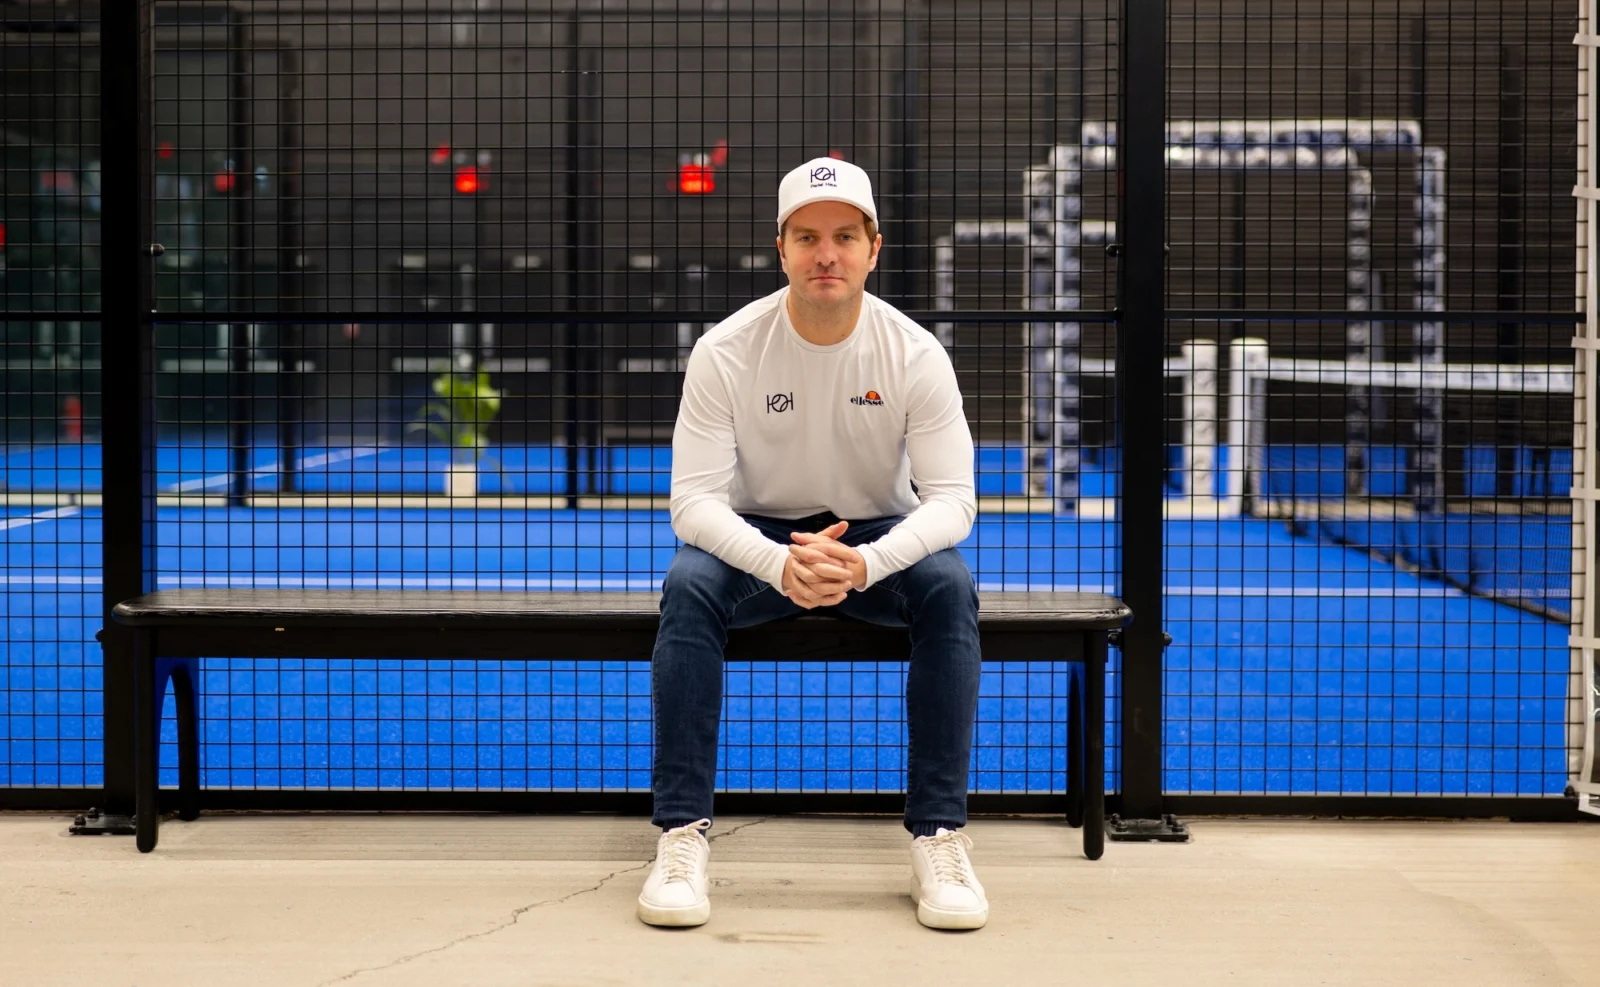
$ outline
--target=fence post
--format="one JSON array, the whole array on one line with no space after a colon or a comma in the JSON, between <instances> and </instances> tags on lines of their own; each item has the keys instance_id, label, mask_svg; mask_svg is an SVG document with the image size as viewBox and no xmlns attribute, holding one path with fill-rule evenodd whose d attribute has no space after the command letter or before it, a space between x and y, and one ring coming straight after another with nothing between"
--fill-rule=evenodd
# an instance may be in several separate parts
<instances>
[{"instance_id":1,"label":"fence post","mask_svg":"<svg viewBox=\"0 0 1600 987\"><path fill-rule=\"evenodd\" d=\"M133 161L134 168L102 168L102 399L103 579L102 583L103 737L103 793L98 810L71 830L76 833L132 833L135 787L133 728L132 634L109 619L114 604L149 590L153 583L154 524L152 303L151 170L149 139L149 62L153 41L148 1L104 4L100 24L101 115L101 161Z\"/></svg>"},{"instance_id":2,"label":"fence post","mask_svg":"<svg viewBox=\"0 0 1600 987\"><path fill-rule=\"evenodd\" d=\"M1125 0L1121 18L1120 77L1123 81L1117 132L1118 239L1121 247L1117 273L1120 320L1117 336L1116 417L1122 475L1118 509L1119 581L1122 596L1135 616L1121 635L1121 812L1107 832L1111 839L1172 839L1180 827L1163 813L1163 541L1164 406L1149 396L1163 393L1165 344L1166 0Z\"/></svg>"}]
</instances>

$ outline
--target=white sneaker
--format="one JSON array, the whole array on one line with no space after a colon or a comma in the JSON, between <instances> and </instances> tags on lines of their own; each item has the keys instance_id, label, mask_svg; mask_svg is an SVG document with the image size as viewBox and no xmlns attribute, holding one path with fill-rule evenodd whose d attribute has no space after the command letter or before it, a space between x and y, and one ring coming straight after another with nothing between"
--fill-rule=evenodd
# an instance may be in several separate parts
<instances>
[{"instance_id":1,"label":"white sneaker","mask_svg":"<svg viewBox=\"0 0 1600 987\"><path fill-rule=\"evenodd\" d=\"M987 923L988 907L985 891L976 876L966 852L972 845L971 839L962 832L939 828L935 836L915 838L912 842L912 876L910 894L918 904L917 915L922 925L937 929L979 929Z\"/></svg>"},{"instance_id":2,"label":"white sneaker","mask_svg":"<svg viewBox=\"0 0 1600 987\"><path fill-rule=\"evenodd\" d=\"M702 833L711 826L711 820L703 818L695 823L665 831L660 837L654 865L638 898L638 916L645 923L656 926L685 927L703 925L710 916L707 870L709 843Z\"/></svg>"}]
</instances>

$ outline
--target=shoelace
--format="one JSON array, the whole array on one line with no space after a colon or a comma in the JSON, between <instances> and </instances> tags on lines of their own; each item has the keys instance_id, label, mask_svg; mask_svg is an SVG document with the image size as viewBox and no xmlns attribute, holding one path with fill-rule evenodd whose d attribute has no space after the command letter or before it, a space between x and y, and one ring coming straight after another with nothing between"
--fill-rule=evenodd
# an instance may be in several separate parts
<instances>
[{"instance_id":1,"label":"shoelace","mask_svg":"<svg viewBox=\"0 0 1600 987\"><path fill-rule=\"evenodd\" d=\"M935 877L939 882L970 886L968 866L964 851L973 845L970 837L960 831L948 832L942 835L927 838L926 846L929 861Z\"/></svg>"},{"instance_id":2,"label":"shoelace","mask_svg":"<svg viewBox=\"0 0 1600 987\"><path fill-rule=\"evenodd\" d=\"M687 826L667 832L661 852L667 881L680 881L687 880L694 866L698 853L698 838L701 830L694 826Z\"/></svg>"}]
</instances>

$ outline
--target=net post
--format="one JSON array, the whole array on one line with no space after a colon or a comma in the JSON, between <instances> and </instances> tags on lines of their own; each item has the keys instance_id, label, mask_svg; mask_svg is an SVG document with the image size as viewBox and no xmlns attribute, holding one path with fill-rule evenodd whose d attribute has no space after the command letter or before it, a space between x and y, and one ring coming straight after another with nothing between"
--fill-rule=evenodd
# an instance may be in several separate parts
<instances>
[{"instance_id":1,"label":"net post","mask_svg":"<svg viewBox=\"0 0 1600 987\"><path fill-rule=\"evenodd\" d=\"M1225 511L1232 515L1242 514L1253 507L1248 501L1261 493L1259 480L1262 454L1259 444L1263 437L1264 402L1257 399L1255 380L1265 376L1268 366L1268 345L1265 339L1248 337L1231 340L1229 346L1228 455Z\"/></svg>"},{"instance_id":2,"label":"net post","mask_svg":"<svg viewBox=\"0 0 1600 987\"><path fill-rule=\"evenodd\" d=\"M1444 302L1444 210L1445 150L1438 147L1422 147L1418 151L1413 242L1415 250L1413 307L1419 311L1442 311ZM1414 425L1415 459L1412 465L1412 497L1419 513L1440 510L1444 494L1443 473L1443 391L1437 387L1418 387ZM1415 360L1424 371L1444 362L1443 322L1419 321L1413 327Z\"/></svg>"},{"instance_id":3,"label":"net post","mask_svg":"<svg viewBox=\"0 0 1600 987\"><path fill-rule=\"evenodd\" d=\"M1081 390L1082 324L1075 321L1054 323L1053 349L1055 354L1052 382L1053 398L1056 509L1064 513L1076 510L1081 480ZM1053 148L1050 158L1053 179L1054 281L1052 288L1052 307L1058 311L1076 311L1081 308L1081 262L1080 255L1082 207L1081 186L1081 146L1064 145Z\"/></svg>"},{"instance_id":4,"label":"net post","mask_svg":"<svg viewBox=\"0 0 1600 987\"><path fill-rule=\"evenodd\" d=\"M1183 376L1183 444L1180 452L1185 495L1193 506L1215 498L1215 475L1217 432L1217 373L1218 343L1214 340L1189 340L1180 347L1188 370Z\"/></svg>"},{"instance_id":5,"label":"net post","mask_svg":"<svg viewBox=\"0 0 1600 987\"><path fill-rule=\"evenodd\" d=\"M952 236L940 236L934 242L934 306L937 311L952 311L954 307L955 284L954 279L955 252ZM954 351L954 324L949 322L936 322L933 327L934 334L942 346L948 351Z\"/></svg>"},{"instance_id":6,"label":"net post","mask_svg":"<svg viewBox=\"0 0 1600 987\"><path fill-rule=\"evenodd\" d=\"M1053 443L1055 405L1060 396L1055 393L1056 359L1054 323L1034 322L1028 324L1024 374L1024 422L1029 496L1047 496L1049 487L1045 478L1051 469L1050 454ZM1022 305L1032 311L1055 308L1055 187L1053 167L1048 165L1025 168L1023 174L1024 209L1027 225L1023 252L1025 269ZM1076 471L1058 478L1055 495L1065 511L1076 509ZM1056 462L1057 470L1065 464Z\"/></svg>"},{"instance_id":7,"label":"net post","mask_svg":"<svg viewBox=\"0 0 1600 987\"><path fill-rule=\"evenodd\" d=\"M1365 312L1374 308L1379 297L1372 262L1371 226L1374 201L1373 179L1370 170L1362 167L1350 167L1347 186L1347 258L1346 306L1350 311ZM1350 387L1346 401L1346 433L1344 463L1344 491L1347 496L1362 496L1367 494L1372 420L1372 395L1364 382ZM1346 325L1346 358L1349 364L1357 368L1372 361L1374 324L1366 320L1353 320Z\"/></svg>"}]
</instances>

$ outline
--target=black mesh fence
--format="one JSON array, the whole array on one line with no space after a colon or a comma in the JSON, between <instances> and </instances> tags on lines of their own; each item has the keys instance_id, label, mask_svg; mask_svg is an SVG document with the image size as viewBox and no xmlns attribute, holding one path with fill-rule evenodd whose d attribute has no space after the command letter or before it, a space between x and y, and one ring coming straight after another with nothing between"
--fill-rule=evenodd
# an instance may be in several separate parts
<instances>
[{"instance_id":1,"label":"black mesh fence","mask_svg":"<svg viewBox=\"0 0 1600 987\"><path fill-rule=\"evenodd\" d=\"M1108 590L1158 579L1164 590L1164 793L1559 796L1576 757L1567 620L1572 611L1572 407L1574 12L1554 2L1168 4L1165 332L1162 378L1133 380L1116 364L1124 186L1120 4L1039 2L458 3L306 0L258 4L146 3L153 31L146 144L101 162L96 107L99 42L93 5L26 3L4 12L5 260L7 681L0 786L45 788L100 785L100 409L98 180L103 168L143 169L152 244L153 586L655 591L680 544L669 521L671 445L688 354L722 319L789 284L774 242L778 179L813 157L850 161L872 176L884 249L866 290L912 316L950 354L976 448L977 522L959 547L981 589ZM288 789L647 790L651 739L648 666L531 652L524 663L212 659L201 682L204 785ZM904 783L903 664L728 666L720 790L899 791ZM973 764L974 792L1052 794L1065 789L1067 666L985 672ZM1160 458L1164 570L1130 574L1120 567L1124 456ZM1117 393L1164 410L1163 440L1124 454L1115 413ZM1120 785L1122 665L1114 656L1108 701L1108 781ZM175 743L163 750L165 781L176 781Z\"/></svg>"}]
</instances>

